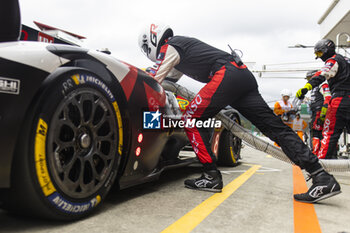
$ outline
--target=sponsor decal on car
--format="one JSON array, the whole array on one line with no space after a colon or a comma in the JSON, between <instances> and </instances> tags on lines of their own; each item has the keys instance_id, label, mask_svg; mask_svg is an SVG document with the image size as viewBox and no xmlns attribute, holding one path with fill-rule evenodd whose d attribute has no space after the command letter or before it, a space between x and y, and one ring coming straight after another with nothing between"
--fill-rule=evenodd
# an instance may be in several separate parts
<instances>
[{"instance_id":1,"label":"sponsor decal on car","mask_svg":"<svg viewBox=\"0 0 350 233\"><path fill-rule=\"evenodd\" d=\"M50 43L54 43L54 39L53 37L41 32L39 32L38 35L38 41L41 42Z\"/></svg>"},{"instance_id":2,"label":"sponsor decal on car","mask_svg":"<svg viewBox=\"0 0 350 233\"><path fill-rule=\"evenodd\" d=\"M178 106L179 105L181 111L184 112L189 104L189 101L184 98L183 98L179 96L177 97L176 98L178 102Z\"/></svg>"},{"instance_id":3,"label":"sponsor decal on car","mask_svg":"<svg viewBox=\"0 0 350 233\"><path fill-rule=\"evenodd\" d=\"M8 78L0 77L0 93L2 93L13 94L18 95L20 91L20 80Z\"/></svg>"}]
</instances>

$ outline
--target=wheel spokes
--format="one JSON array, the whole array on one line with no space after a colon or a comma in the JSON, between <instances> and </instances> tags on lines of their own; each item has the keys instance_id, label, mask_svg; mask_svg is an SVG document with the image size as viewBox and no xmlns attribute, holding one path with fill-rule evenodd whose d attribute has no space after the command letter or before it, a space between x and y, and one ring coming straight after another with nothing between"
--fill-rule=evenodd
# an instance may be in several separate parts
<instances>
[{"instance_id":1,"label":"wheel spokes","mask_svg":"<svg viewBox=\"0 0 350 233\"><path fill-rule=\"evenodd\" d=\"M118 132L112 106L105 97L98 92L94 91L87 91L85 87L84 90L77 89L67 96L57 109L51 124L52 126L51 131L50 150L53 154L51 164L54 169L53 173L57 184L68 195L72 197L85 198L98 190L104 183L110 173L116 158L116 148L118 136Z\"/></svg>"}]
</instances>

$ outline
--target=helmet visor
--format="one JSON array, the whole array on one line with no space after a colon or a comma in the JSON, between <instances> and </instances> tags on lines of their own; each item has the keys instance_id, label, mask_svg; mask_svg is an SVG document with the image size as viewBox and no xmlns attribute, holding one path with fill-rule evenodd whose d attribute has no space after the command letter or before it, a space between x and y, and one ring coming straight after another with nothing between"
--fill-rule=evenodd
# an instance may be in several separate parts
<instances>
[{"instance_id":1,"label":"helmet visor","mask_svg":"<svg viewBox=\"0 0 350 233\"><path fill-rule=\"evenodd\" d=\"M321 51L315 51L316 58L319 58L323 56L323 52Z\"/></svg>"}]
</instances>

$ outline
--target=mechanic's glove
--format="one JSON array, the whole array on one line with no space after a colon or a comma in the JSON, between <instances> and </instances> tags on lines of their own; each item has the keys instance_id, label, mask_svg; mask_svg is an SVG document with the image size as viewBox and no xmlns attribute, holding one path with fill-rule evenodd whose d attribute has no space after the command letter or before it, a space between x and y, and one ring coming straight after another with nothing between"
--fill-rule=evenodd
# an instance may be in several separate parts
<instances>
[{"instance_id":1,"label":"mechanic's glove","mask_svg":"<svg viewBox=\"0 0 350 233\"><path fill-rule=\"evenodd\" d=\"M300 99L304 99L304 98L308 91L312 89L312 87L310 83L307 83L304 87L298 90L296 94L296 97Z\"/></svg>"}]
</instances>

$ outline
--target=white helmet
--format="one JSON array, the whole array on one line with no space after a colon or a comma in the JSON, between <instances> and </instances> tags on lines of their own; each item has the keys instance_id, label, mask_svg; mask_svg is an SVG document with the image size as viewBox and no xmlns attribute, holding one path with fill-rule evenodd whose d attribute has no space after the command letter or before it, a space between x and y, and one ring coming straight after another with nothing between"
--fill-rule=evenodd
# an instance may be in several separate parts
<instances>
[{"instance_id":1,"label":"white helmet","mask_svg":"<svg viewBox=\"0 0 350 233\"><path fill-rule=\"evenodd\" d=\"M285 96L290 96L288 97L292 96L292 92L288 89L283 89L283 91L282 89L280 93L282 97Z\"/></svg>"},{"instance_id":2,"label":"white helmet","mask_svg":"<svg viewBox=\"0 0 350 233\"><path fill-rule=\"evenodd\" d=\"M166 39L173 36L173 32L171 28L169 26L160 24L152 24L149 26L145 27L142 31L139 36L138 42L142 52L151 60L156 63L157 56L162 45L164 45Z\"/></svg>"}]
</instances>

